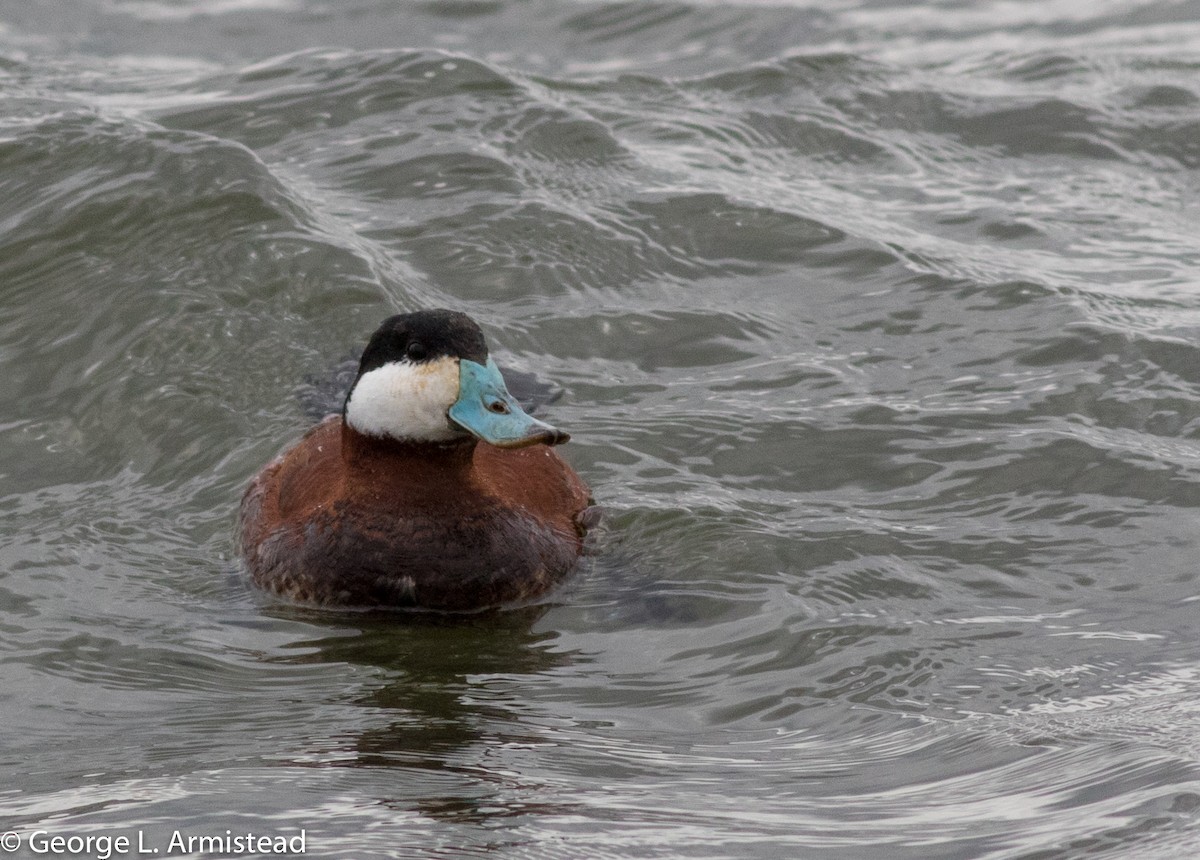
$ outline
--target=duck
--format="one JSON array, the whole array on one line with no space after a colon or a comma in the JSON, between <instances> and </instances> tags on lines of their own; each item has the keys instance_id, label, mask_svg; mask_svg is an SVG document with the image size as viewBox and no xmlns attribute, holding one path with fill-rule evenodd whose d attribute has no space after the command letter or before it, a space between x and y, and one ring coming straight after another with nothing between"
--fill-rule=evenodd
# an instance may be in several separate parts
<instances>
[{"instance_id":1,"label":"duck","mask_svg":"<svg viewBox=\"0 0 1200 860\"><path fill-rule=\"evenodd\" d=\"M238 512L237 545L251 579L260 588L296 602L321 606L470 612L535 601L560 584L580 559L589 522L590 488L553 448L568 441L570 435L528 414L510 394L478 324L463 312L435 309L390 316L370 336L339 414L330 414L259 472L244 491Z\"/></svg>"}]
</instances>

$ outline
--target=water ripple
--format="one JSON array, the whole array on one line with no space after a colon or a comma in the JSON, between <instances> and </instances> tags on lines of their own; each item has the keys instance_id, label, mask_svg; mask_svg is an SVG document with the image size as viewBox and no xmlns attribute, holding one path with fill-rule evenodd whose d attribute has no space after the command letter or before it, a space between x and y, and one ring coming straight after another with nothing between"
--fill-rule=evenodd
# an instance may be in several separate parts
<instances>
[{"instance_id":1,"label":"water ripple","mask_svg":"<svg viewBox=\"0 0 1200 860\"><path fill-rule=\"evenodd\" d=\"M1196 850L1194 550L1200 387L1195 235L1198 105L1191 10L1165 0L1086 9L1070 2L855 6L450 2L342 10L299 3L81 3L62 10L64 29L38 43L21 12L0 33L0 391L7 410L0 423L0 654L7 672L2 739L23 765L2 801L20 826L251 828L309 826L312 839L358 856L427 855L950 857L1186 856ZM567 451L609 516L578 576L543 604L468 622L302 611L253 594L231 560L232 507L250 474L304 428L304 380L323 380L387 312L426 306L459 306L479 317L502 363L563 386L552 416L575 436Z\"/></svg>"}]
</instances>

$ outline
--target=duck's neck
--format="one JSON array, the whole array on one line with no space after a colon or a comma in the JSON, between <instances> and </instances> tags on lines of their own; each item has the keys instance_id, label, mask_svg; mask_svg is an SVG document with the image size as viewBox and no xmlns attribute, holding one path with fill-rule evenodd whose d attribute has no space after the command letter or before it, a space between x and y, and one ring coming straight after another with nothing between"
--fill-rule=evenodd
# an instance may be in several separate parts
<instances>
[{"instance_id":1,"label":"duck's neck","mask_svg":"<svg viewBox=\"0 0 1200 860\"><path fill-rule=\"evenodd\" d=\"M341 440L342 456L348 474L361 486L371 486L405 495L414 494L429 498L435 498L452 491L459 493L473 485L473 457L477 441L470 437L450 443L422 443L366 435L343 423Z\"/></svg>"}]
</instances>

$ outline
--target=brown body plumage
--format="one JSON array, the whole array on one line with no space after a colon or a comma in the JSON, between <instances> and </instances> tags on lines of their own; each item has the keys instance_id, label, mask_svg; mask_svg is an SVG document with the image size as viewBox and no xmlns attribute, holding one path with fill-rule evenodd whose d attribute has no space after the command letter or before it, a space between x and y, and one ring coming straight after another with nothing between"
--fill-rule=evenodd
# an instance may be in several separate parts
<instances>
[{"instance_id":1,"label":"brown body plumage","mask_svg":"<svg viewBox=\"0 0 1200 860\"><path fill-rule=\"evenodd\" d=\"M579 517L589 503L586 485L551 448L543 444L507 450L470 439L446 445L413 444L365 436L344 425L341 416L330 416L256 476L243 497L239 524L241 552L257 585L285 597L322 605L470 610L536 598L560 582L581 554L583 529Z\"/></svg>"}]
</instances>

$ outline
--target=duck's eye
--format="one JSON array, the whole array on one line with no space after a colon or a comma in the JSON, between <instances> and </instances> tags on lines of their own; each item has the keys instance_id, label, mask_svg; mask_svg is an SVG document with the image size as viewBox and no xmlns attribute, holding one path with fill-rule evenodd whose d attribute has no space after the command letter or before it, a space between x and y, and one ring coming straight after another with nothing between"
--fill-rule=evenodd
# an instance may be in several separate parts
<instances>
[{"instance_id":1,"label":"duck's eye","mask_svg":"<svg viewBox=\"0 0 1200 860\"><path fill-rule=\"evenodd\" d=\"M412 342L407 346L406 353L407 358L414 361L419 361L423 360L427 357L428 352L425 346L418 342Z\"/></svg>"}]
</instances>

